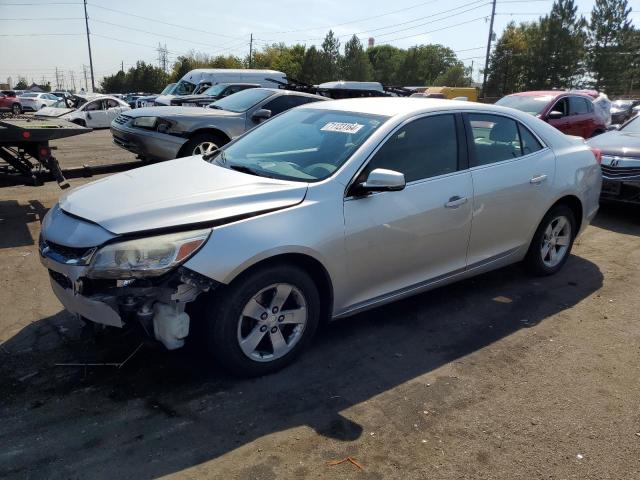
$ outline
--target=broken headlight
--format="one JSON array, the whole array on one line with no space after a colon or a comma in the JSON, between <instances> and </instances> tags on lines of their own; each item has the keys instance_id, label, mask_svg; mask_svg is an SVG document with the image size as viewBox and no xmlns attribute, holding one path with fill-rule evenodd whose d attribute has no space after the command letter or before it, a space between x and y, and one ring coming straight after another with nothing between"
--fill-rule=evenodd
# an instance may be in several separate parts
<instances>
[{"instance_id":1,"label":"broken headlight","mask_svg":"<svg viewBox=\"0 0 640 480\"><path fill-rule=\"evenodd\" d=\"M91 278L126 279L159 276L181 264L196 252L205 242L210 235L211 229L206 229L130 240L106 245L95 254L87 275Z\"/></svg>"}]
</instances>

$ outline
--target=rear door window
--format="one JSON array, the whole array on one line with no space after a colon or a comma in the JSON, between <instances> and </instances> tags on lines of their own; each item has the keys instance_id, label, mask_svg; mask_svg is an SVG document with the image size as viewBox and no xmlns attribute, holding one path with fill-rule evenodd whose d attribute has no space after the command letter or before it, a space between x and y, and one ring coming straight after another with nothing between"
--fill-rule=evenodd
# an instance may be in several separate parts
<instances>
[{"instance_id":1,"label":"rear door window","mask_svg":"<svg viewBox=\"0 0 640 480\"><path fill-rule=\"evenodd\" d=\"M544 148L543 144L538 140L526 126L516 120L499 115L487 114L475 114L469 113L467 117L473 138L473 151L475 158L475 165L480 166L513 159L536 152Z\"/></svg>"}]
</instances>

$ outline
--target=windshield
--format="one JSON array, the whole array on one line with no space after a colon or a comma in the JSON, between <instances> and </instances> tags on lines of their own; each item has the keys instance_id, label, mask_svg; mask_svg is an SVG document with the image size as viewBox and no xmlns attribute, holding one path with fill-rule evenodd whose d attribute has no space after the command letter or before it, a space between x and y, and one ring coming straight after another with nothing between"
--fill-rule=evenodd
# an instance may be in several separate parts
<instances>
[{"instance_id":1,"label":"windshield","mask_svg":"<svg viewBox=\"0 0 640 480\"><path fill-rule=\"evenodd\" d=\"M613 108L626 109L630 107L631 107L633 102L630 100L617 100L612 103Z\"/></svg>"},{"instance_id":2,"label":"windshield","mask_svg":"<svg viewBox=\"0 0 640 480\"><path fill-rule=\"evenodd\" d=\"M620 130L625 132L626 133L640 134L640 116L637 116L627 122Z\"/></svg>"},{"instance_id":3,"label":"windshield","mask_svg":"<svg viewBox=\"0 0 640 480\"><path fill-rule=\"evenodd\" d=\"M211 161L215 164L261 176L281 179L311 182L322 180L333 174L388 117L349 112L311 109L295 109L283 113L248 133L227 147Z\"/></svg>"},{"instance_id":4,"label":"windshield","mask_svg":"<svg viewBox=\"0 0 640 480\"><path fill-rule=\"evenodd\" d=\"M248 89L231 95L215 102L210 105L210 108L217 108L237 113L245 112L261 101L273 95L273 91L261 89Z\"/></svg>"},{"instance_id":5,"label":"windshield","mask_svg":"<svg viewBox=\"0 0 640 480\"><path fill-rule=\"evenodd\" d=\"M204 95L211 96L217 96L221 94L225 89L228 86L224 84L219 84L210 87L201 93Z\"/></svg>"},{"instance_id":6,"label":"windshield","mask_svg":"<svg viewBox=\"0 0 640 480\"><path fill-rule=\"evenodd\" d=\"M192 83L185 80L182 80L176 84L172 94L177 95L187 95L192 93L196 86L196 85Z\"/></svg>"},{"instance_id":7,"label":"windshield","mask_svg":"<svg viewBox=\"0 0 640 480\"><path fill-rule=\"evenodd\" d=\"M518 95L509 95L511 96L506 96L496 102L496 105L513 108L533 115L539 115L544 109L554 97L550 96L540 96Z\"/></svg>"},{"instance_id":8,"label":"windshield","mask_svg":"<svg viewBox=\"0 0 640 480\"><path fill-rule=\"evenodd\" d=\"M166 95L170 94L173 88L175 87L176 83L170 83L172 84L167 85L160 94L161 95Z\"/></svg>"}]
</instances>

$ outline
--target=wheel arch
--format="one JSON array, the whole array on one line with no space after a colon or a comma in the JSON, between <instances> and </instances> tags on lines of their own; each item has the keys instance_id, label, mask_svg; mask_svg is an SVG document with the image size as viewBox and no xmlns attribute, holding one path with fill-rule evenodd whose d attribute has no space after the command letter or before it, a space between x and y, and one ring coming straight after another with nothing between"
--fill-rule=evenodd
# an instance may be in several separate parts
<instances>
[{"instance_id":1,"label":"wheel arch","mask_svg":"<svg viewBox=\"0 0 640 480\"><path fill-rule=\"evenodd\" d=\"M227 133L220 129L216 127L201 127L189 133L186 137L187 141L181 148L179 152L178 156L185 156L185 150L188 143L191 139L197 135L202 134L212 134L220 137L225 140L225 144L232 140Z\"/></svg>"},{"instance_id":2,"label":"wheel arch","mask_svg":"<svg viewBox=\"0 0 640 480\"><path fill-rule=\"evenodd\" d=\"M256 262L245 269L233 278L230 283L240 281L245 276L258 269L270 266L287 264L301 268L308 273L318 288L321 300L321 321L326 322L332 317L333 309L333 300L334 296L331 278L327 270L319 260L310 255L303 253L281 253Z\"/></svg>"},{"instance_id":3,"label":"wheel arch","mask_svg":"<svg viewBox=\"0 0 640 480\"><path fill-rule=\"evenodd\" d=\"M547 211L551 210L553 208L558 205L566 205L573 211L576 222L576 230L575 235L577 236L581 229L583 220L583 206L581 200L576 196L572 194L569 194L562 197L555 202Z\"/></svg>"}]
</instances>

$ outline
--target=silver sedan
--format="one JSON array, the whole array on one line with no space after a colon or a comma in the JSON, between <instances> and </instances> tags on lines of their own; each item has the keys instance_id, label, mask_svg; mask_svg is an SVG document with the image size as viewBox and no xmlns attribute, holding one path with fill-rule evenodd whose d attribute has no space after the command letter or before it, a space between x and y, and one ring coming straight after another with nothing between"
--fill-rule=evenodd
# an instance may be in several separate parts
<instances>
[{"instance_id":1,"label":"silver sedan","mask_svg":"<svg viewBox=\"0 0 640 480\"><path fill-rule=\"evenodd\" d=\"M465 102L403 98L371 98L312 103L275 117L211 155L183 158L112 176L68 193L44 218L40 250L55 293L67 309L91 321L119 327L138 321L169 349L180 347L194 327L208 343L212 358L242 375L261 375L282 368L308 347L321 321L345 317L408 296L523 260L532 273L545 276L558 272L568 259L574 240L596 214L602 180L597 155L580 139L570 137L530 115L506 108Z\"/></svg>"}]
</instances>

